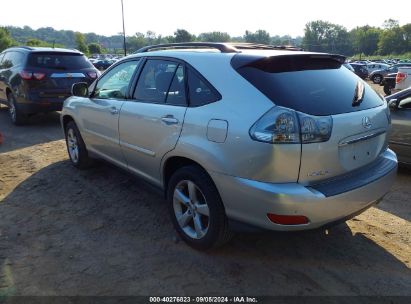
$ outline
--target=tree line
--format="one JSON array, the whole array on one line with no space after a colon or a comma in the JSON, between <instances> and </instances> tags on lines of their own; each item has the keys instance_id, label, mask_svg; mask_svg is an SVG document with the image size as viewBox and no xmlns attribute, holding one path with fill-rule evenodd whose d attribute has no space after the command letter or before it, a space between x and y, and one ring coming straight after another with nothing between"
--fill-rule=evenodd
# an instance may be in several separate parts
<instances>
[{"instance_id":1,"label":"tree line","mask_svg":"<svg viewBox=\"0 0 411 304\"><path fill-rule=\"evenodd\" d=\"M366 56L401 54L411 52L411 23L400 26L398 20L389 19L384 22L381 29L380 27L365 26L357 27L349 31L343 26L320 20L307 23L305 27L305 33L302 44L302 48L313 51L339 53L345 55L351 56L355 54L362 54Z\"/></svg>"},{"instance_id":2,"label":"tree line","mask_svg":"<svg viewBox=\"0 0 411 304\"><path fill-rule=\"evenodd\" d=\"M82 33L66 30L56 30L50 27L42 28L34 30L28 26L18 27L9 26L0 28L0 40L5 37L4 43L0 43L0 51L7 47L14 45L42 46L75 48L88 54L109 52L114 53L116 52L121 53L123 48L123 37L121 33L117 35L109 36L98 35L94 33ZM296 45L300 45L302 41L302 37L298 37L294 38L288 35L282 36L271 36L266 30L259 30L255 32L246 31L244 35L239 37L232 37L227 33L218 31L202 33L197 36L184 29L177 29L173 35L166 36L158 35L152 31L148 31L145 33L138 32L133 35L126 37L126 44L128 52L131 53L142 47L154 44L197 41L218 42L249 42L279 45L289 44Z\"/></svg>"},{"instance_id":3,"label":"tree line","mask_svg":"<svg viewBox=\"0 0 411 304\"><path fill-rule=\"evenodd\" d=\"M233 37L227 33L218 31L201 33L197 36L184 29L177 29L172 35L166 36L158 35L151 30L144 33L137 32L133 35L126 37L126 46L129 54L143 47L149 45L167 43L203 41L212 42L245 42L278 45L289 45L301 47L306 50L312 51L338 53L348 56L352 56L356 54L362 54L366 56L401 54L411 52L411 23L400 26L398 20L387 19L381 27L365 26L357 27L349 31L344 26L321 20L308 22L305 27L303 37L279 36L272 36L266 30L246 31L243 36ZM110 36L104 36L93 33L82 33L66 30L58 31L50 27L42 28L35 30L27 26L21 28L8 26L0 28L0 51L10 46L16 45L42 46L76 48L87 54L102 53L121 53L123 48L123 38L121 34Z\"/></svg>"}]
</instances>

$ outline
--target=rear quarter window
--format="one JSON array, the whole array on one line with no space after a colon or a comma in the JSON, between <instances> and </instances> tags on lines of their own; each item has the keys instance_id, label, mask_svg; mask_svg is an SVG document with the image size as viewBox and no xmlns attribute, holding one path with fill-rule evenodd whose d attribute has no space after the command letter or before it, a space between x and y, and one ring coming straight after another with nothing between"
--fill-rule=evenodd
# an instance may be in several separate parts
<instances>
[{"instance_id":1,"label":"rear quarter window","mask_svg":"<svg viewBox=\"0 0 411 304\"><path fill-rule=\"evenodd\" d=\"M345 68L337 61L325 58L315 58L299 55L301 56L278 56L260 59L240 67L236 68L237 72L270 99L274 104L296 110L305 113L318 116L339 114L363 110L379 106L383 104L383 100L366 83L363 101L359 105L353 106L353 101L357 84L361 79Z\"/></svg>"}]
</instances>

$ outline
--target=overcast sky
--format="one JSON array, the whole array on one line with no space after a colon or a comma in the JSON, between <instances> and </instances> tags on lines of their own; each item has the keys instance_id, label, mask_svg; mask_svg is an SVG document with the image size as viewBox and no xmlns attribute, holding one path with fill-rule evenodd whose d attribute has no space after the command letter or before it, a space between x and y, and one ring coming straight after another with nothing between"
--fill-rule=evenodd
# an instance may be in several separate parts
<instances>
[{"instance_id":1,"label":"overcast sky","mask_svg":"<svg viewBox=\"0 0 411 304\"><path fill-rule=\"evenodd\" d=\"M356 0L348 0L338 1L330 0L282 1L270 0L238 1L226 0L153 0L149 1L129 0L124 0L126 35L132 35L137 32L145 33L149 30L162 35L172 35L177 28L185 29L192 33L197 35L203 32L216 31L228 32L232 36L242 36L246 30L255 31L259 29L267 30L272 36L290 34L291 36L304 35L304 26L307 22L320 19L345 26L349 30L355 27L364 25L381 26L384 20L391 18L399 21L401 25L411 22L411 0L396 0L391 3L386 1ZM90 32L105 35L112 35L122 32L121 11L121 0L3 0L0 21L0 25L22 26L27 25L35 29L42 27L52 27L58 30L64 29L78 31L85 33Z\"/></svg>"}]
</instances>

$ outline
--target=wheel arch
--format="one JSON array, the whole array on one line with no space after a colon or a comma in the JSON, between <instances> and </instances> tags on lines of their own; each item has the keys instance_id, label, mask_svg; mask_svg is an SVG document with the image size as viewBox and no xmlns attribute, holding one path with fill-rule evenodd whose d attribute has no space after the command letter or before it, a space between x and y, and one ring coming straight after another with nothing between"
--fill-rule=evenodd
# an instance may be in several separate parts
<instances>
[{"instance_id":1,"label":"wheel arch","mask_svg":"<svg viewBox=\"0 0 411 304\"><path fill-rule=\"evenodd\" d=\"M181 156L171 156L165 160L163 165L162 168L162 178L165 198L167 194L167 192L168 184L173 173L177 171L179 169L186 166L195 166L201 169L210 179L214 185L218 192L218 189L215 184L212 178L205 168L204 166L203 166L198 162L190 158L185 157Z\"/></svg>"},{"instance_id":2,"label":"wheel arch","mask_svg":"<svg viewBox=\"0 0 411 304\"><path fill-rule=\"evenodd\" d=\"M64 134L66 133L66 127L68 123L72 121L77 125L77 124L73 117L69 114L64 114L61 118L61 122Z\"/></svg>"}]
</instances>

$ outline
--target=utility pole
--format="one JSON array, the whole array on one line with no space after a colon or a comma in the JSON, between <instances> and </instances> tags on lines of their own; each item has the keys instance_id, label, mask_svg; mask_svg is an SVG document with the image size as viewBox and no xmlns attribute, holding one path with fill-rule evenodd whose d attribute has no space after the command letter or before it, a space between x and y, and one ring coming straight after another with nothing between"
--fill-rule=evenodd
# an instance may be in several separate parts
<instances>
[{"instance_id":1,"label":"utility pole","mask_svg":"<svg viewBox=\"0 0 411 304\"><path fill-rule=\"evenodd\" d=\"M123 0L121 0L122 12L122 16L123 32L123 44L124 52L124 56L127 56L126 43L125 29L124 16L124 11Z\"/></svg>"}]
</instances>

